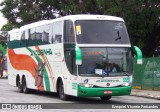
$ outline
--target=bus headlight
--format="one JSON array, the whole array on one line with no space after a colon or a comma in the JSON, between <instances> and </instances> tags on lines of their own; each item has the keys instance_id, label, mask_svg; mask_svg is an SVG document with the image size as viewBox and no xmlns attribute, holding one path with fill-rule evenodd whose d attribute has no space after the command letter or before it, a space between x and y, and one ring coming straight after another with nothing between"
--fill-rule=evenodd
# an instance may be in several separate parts
<instances>
[{"instance_id":1,"label":"bus headlight","mask_svg":"<svg viewBox=\"0 0 160 112\"><path fill-rule=\"evenodd\" d=\"M121 85L123 86L130 86L131 84L131 82L126 82Z\"/></svg>"},{"instance_id":2,"label":"bus headlight","mask_svg":"<svg viewBox=\"0 0 160 112\"><path fill-rule=\"evenodd\" d=\"M93 87L93 84L84 83L80 83L80 86L91 88Z\"/></svg>"}]
</instances>

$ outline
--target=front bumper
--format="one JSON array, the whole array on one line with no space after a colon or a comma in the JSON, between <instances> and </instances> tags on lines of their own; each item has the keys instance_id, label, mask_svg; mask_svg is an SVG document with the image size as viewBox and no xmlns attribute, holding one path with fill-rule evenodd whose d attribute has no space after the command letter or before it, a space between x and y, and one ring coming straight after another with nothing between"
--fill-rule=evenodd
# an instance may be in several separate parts
<instances>
[{"instance_id":1,"label":"front bumper","mask_svg":"<svg viewBox=\"0 0 160 112\"><path fill-rule=\"evenodd\" d=\"M78 93L77 93L79 97L96 97L111 96L119 96L126 95L130 95L131 91L132 86L131 88L131 86L122 87L108 88L91 88L83 87L79 85L78 86ZM112 91L112 93L110 94L104 94L104 91Z\"/></svg>"}]
</instances>

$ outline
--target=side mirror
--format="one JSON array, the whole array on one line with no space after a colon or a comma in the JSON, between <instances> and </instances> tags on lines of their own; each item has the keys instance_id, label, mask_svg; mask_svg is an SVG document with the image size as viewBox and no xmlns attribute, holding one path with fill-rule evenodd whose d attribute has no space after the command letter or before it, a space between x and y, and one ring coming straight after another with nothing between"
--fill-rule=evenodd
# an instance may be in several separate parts
<instances>
[{"instance_id":1,"label":"side mirror","mask_svg":"<svg viewBox=\"0 0 160 112\"><path fill-rule=\"evenodd\" d=\"M81 65L82 63L82 53L81 49L77 46L75 47L76 59L76 65Z\"/></svg>"},{"instance_id":2,"label":"side mirror","mask_svg":"<svg viewBox=\"0 0 160 112\"><path fill-rule=\"evenodd\" d=\"M142 64L143 63L142 58L142 51L140 50L141 49L136 46L133 46L132 48L135 53L137 57L137 64Z\"/></svg>"}]
</instances>

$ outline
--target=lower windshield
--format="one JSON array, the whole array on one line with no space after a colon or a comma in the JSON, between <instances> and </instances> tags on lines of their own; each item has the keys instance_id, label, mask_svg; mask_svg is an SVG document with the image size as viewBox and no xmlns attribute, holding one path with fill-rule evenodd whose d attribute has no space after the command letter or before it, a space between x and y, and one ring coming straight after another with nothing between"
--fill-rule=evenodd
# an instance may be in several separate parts
<instances>
[{"instance_id":1,"label":"lower windshield","mask_svg":"<svg viewBox=\"0 0 160 112\"><path fill-rule=\"evenodd\" d=\"M117 76L128 75L132 72L131 53L130 49L128 48L81 48L82 50L82 65L78 66L79 75L84 76L92 76L90 77L97 76Z\"/></svg>"}]
</instances>

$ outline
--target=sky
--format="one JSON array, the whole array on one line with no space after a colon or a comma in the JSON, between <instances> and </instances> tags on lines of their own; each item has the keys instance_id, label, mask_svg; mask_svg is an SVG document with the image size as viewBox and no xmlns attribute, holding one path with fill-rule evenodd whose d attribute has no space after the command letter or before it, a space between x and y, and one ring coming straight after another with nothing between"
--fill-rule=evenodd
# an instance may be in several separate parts
<instances>
[{"instance_id":1,"label":"sky","mask_svg":"<svg viewBox=\"0 0 160 112\"><path fill-rule=\"evenodd\" d=\"M7 19L4 18L2 13L0 11L0 29L1 29L3 25L7 23ZM0 0L0 4L2 1L4 0ZM1 6L0 9L2 8Z\"/></svg>"}]
</instances>

